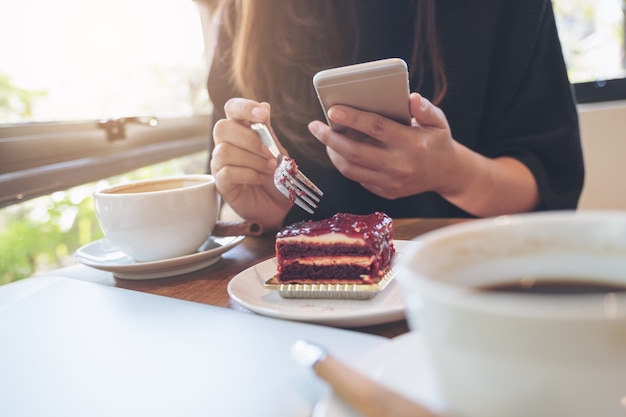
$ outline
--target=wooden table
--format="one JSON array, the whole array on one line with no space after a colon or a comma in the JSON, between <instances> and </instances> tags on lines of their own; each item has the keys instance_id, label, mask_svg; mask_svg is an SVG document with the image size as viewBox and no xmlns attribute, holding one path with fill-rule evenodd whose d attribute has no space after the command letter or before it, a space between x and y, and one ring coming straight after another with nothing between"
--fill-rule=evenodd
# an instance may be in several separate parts
<instances>
[{"instance_id":1,"label":"wooden table","mask_svg":"<svg viewBox=\"0 0 626 417\"><path fill-rule=\"evenodd\" d=\"M253 265L274 256L274 235L265 235L260 237L247 237L241 244L222 255L222 259L214 265L198 271L174 277L150 280L127 280L115 278L112 273L98 270L82 265L77 265L55 271L55 275L59 275L155 294L228 308L247 313L254 314L230 299L227 290L228 283L233 276ZM394 224L395 239L402 240L409 240L426 232L445 226L464 221L463 219L395 219ZM356 328L358 331L385 336L390 338L408 332L408 326L405 320L373 326Z\"/></svg>"}]
</instances>

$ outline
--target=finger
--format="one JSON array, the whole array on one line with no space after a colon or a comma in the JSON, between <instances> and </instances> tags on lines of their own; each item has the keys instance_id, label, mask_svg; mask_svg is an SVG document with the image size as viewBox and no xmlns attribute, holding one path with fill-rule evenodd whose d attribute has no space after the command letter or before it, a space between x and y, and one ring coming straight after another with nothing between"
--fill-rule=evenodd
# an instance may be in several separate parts
<instances>
[{"instance_id":1,"label":"finger","mask_svg":"<svg viewBox=\"0 0 626 417\"><path fill-rule=\"evenodd\" d=\"M399 128L404 126L392 120L377 114L358 110L350 107L337 105L330 108L328 112L328 118L336 123L361 132L386 144L391 139L398 135Z\"/></svg>"},{"instance_id":2,"label":"finger","mask_svg":"<svg viewBox=\"0 0 626 417\"><path fill-rule=\"evenodd\" d=\"M216 184L220 193L225 192L232 192L232 190L242 186L259 186L268 184L268 176L260 173L259 172L245 167L235 166L227 166L215 172ZM270 175L269 180L270 182L272 177Z\"/></svg>"},{"instance_id":3,"label":"finger","mask_svg":"<svg viewBox=\"0 0 626 417\"><path fill-rule=\"evenodd\" d=\"M262 143L258 137L249 127L241 125L240 123L229 119L221 119L216 122L213 131L213 139L216 146L221 143L228 142L235 146L263 156L267 159L274 158L269 151Z\"/></svg>"},{"instance_id":4,"label":"finger","mask_svg":"<svg viewBox=\"0 0 626 417\"><path fill-rule=\"evenodd\" d=\"M442 110L433 104L427 99L418 93L413 93L410 95L409 104L410 112L420 126L431 126L439 128L448 128L447 120Z\"/></svg>"},{"instance_id":5,"label":"finger","mask_svg":"<svg viewBox=\"0 0 626 417\"><path fill-rule=\"evenodd\" d=\"M332 161L338 168L343 167L349 164L355 164L371 169L378 170L385 161L387 161L389 149L382 147L380 142L374 141L353 140L345 135L334 131L325 124L319 121L313 121L308 126L311 133L322 143L326 146L328 154Z\"/></svg>"},{"instance_id":6,"label":"finger","mask_svg":"<svg viewBox=\"0 0 626 417\"><path fill-rule=\"evenodd\" d=\"M268 103L260 103L253 100L242 98L231 98L225 103L224 108L227 118L242 121L246 121L250 123L258 122L267 123L270 117L270 107Z\"/></svg>"},{"instance_id":7,"label":"finger","mask_svg":"<svg viewBox=\"0 0 626 417\"><path fill-rule=\"evenodd\" d=\"M282 206L287 210L292 204L289 198L285 197L274 185L273 180L273 174L263 174L245 167L234 166L230 165L219 170L214 174L216 181L216 186L220 195L227 201L242 199L249 201L261 201L266 198L270 199L275 203ZM252 208L253 212L257 212L266 206L260 206L253 203ZM245 203L245 207L250 207L250 203ZM254 218L254 213L250 215Z\"/></svg>"},{"instance_id":8,"label":"finger","mask_svg":"<svg viewBox=\"0 0 626 417\"><path fill-rule=\"evenodd\" d=\"M331 148L327 148L327 153L332 163L342 175L356 182L363 182L384 184L390 182L390 173L385 170L381 170L381 165L370 162L376 160L381 161L384 157L362 158L357 158L351 159ZM360 159L356 162L354 159Z\"/></svg>"},{"instance_id":9,"label":"finger","mask_svg":"<svg viewBox=\"0 0 626 417\"><path fill-rule=\"evenodd\" d=\"M249 169L264 175L273 175L276 165L276 160L272 156L266 157L265 154L260 155L249 150L234 145L228 142L221 142L215 146L212 152L211 165L211 172L216 172L229 166Z\"/></svg>"},{"instance_id":10,"label":"finger","mask_svg":"<svg viewBox=\"0 0 626 417\"><path fill-rule=\"evenodd\" d=\"M366 189L381 197L389 199L394 199L406 195L406 190L402 185L400 181L396 181L392 175L353 165L350 165L343 168L340 172L348 178L358 183Z\"/></svg>"},{"instance_id":11,"label":"finger","mask_svg":"<svg viewBox=\"0 0 626 417\"><path fill-rule=\"evenodd\" d=\"M216 180L216 188L225 201L230 202L241 198L255 200L255 195L267 193L273 200L280 201L280 194L273 185L273 174L264 174L249 168L240 166L228 165L212 172Z\"/></svg>"}]
</instances>

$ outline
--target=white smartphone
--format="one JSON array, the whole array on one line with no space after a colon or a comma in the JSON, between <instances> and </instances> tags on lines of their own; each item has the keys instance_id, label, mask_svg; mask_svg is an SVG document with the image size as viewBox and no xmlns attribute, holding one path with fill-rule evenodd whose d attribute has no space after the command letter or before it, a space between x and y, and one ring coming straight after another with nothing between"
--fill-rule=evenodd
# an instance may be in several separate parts
<instances>
[{"instance_id":1,"label":"white smartphone","mask_svg":"<svg viewBox=\"0 0 626 417\"><path fill-rule=\"evenodd\" d=\"M411 115L409 109L409 77L407 63L398 57L380 60L324 70L316 73L313 79L313 84L329 125L336 131L341 131L343 127L327 119L327 110L334 105L341 104L365 111L376 113L404 124L411 125Z\"/></svg>"}]
</instances>

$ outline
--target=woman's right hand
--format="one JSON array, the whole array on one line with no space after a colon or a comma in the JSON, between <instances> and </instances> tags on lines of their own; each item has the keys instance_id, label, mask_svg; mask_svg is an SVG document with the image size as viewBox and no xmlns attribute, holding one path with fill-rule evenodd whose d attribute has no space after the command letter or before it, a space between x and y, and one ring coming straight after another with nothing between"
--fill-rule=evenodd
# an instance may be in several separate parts
<instances>
[{"instance_id":1,"label":"woman's right hand","mask_svg":"<svg viewBox=\"0 0 626 417\"><path fill-rule=\"evenodd\" d=\"M277 190L273 182L273 174L276 167L276 160L250 127L250 123L261 122L267 124L270 129L270 105L243 98L232 98L224 106L226 118L216 122L213 132L214 147L211 162L211 172L215 176L217 189L222 198L238 215L247 220L259 221L267 231L278 230L292 205L291 201ZM281 147L281 152L286 151Z\"/></svg>"}]
</instances>

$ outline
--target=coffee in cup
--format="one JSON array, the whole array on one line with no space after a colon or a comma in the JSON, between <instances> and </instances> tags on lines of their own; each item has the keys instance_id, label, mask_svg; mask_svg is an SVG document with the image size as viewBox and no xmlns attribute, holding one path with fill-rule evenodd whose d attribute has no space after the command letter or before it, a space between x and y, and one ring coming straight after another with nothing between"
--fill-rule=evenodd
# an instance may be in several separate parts
<instances>
[{"instance_id":1,"label":"coffee in cup","mask_svg":"<svg viewBox=\"0 0 626 417\"><path fill-rule=\"evenodd\" d=\"M119 185L96 191L94 197L96 213L101 227L107 239L137 261L153 261L173 258L194 253L211 234L217 220L219 205L219 198L213 176L204 174L176 176L138 181Z\"/></svg>"},{"instance_id":2,"label":"coffee in cup","mask_svg":"<svg viewBox=\"0 0 626 417\"><path fill-rule=\"evenodd\" d=\"M411 329L421 333L442 395L451 415L459 417L512 417L521 416L614 417L626 415L626 212L592 211L588 212L558 211L507 216L469 221L424 234L413 241L403 253L398 279L407 302L407 316Z\"/></svg>"}]
</instances>

